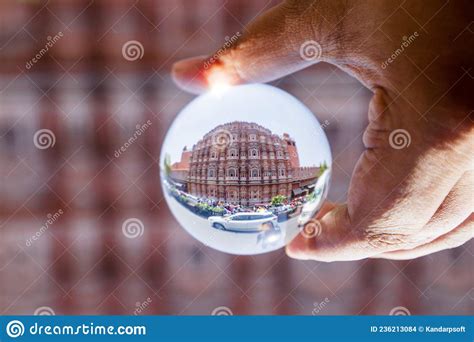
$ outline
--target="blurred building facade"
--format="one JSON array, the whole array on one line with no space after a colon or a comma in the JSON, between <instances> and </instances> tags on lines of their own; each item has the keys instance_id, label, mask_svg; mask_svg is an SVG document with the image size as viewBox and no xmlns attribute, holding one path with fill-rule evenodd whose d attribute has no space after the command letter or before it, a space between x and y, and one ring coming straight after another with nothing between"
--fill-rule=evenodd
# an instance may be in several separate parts
<instances>
[{"instance_id":1,"label":"blurred building facade","mask_svg":"<svg viewBox=\"0 0 474 342\"><path fill-rule=\"evenodd\" d=\"M291 199L295 193L299 195L310 190L308 187L314 184L318 175L319 167L313 166L300 167L299 162L299 156L294 139L286 133L281 137L262 126L251 122L233 122L220 125L204 135L202 139L193 146L186 183L188 191L193 195L232 204L250 205L261 204L268 204L273 196L281 195ZM184 151L180 161L186 160L188 151ZM180 169L173 168L173 172L180 172ZM182 162L175 167L182 167ZM294 177L295 172L298 177Z\"/></svg>"}]
</instances>

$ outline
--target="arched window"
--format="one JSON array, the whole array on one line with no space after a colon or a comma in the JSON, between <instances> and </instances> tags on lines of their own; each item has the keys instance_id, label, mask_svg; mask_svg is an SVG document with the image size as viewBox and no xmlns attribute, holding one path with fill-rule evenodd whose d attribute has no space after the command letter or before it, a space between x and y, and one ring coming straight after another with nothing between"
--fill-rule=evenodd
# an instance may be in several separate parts
<instances>
[{"instance_id":1,"label":"arched window","mask_svg":"<svg viewBox=\"0 0 474 342\"><path fill-rule=\"evenodd\" d=\"M283 155L282 151L277 151L277 155L278 157L282 157Z\"/></svg>"},{"instance_id":2,"label":"arched window","mask_svg":"<svg viewBox=\"0 0 474 342\"><path fill-rule=\"evenodd\" d=\"M251 176L252 178L256 178L259 177L259 170L255 168L253 169L251 169Z\"/></svg>"},{"instance_id":3,"label":"arched window","mask_svg":"<svg viewBox=\"0 0 474 342\"><path fill-rule=\"evenodd\" d=\"M213 169L209 169L208 172L208 177L215 177L215 170Z\"/></svg>"},{"instance_id":4,"label":"arched window","mask_svg":"<svg viewBox=\"0 0 474 342\"><path fill-rule=\"evenodd\" d=\"M228 168L227 175L229 177L237 177L237 172L235 168L230 168L229 170Z\"/></svg>"},{"instance_id":5,"label":"arched window","mask_svg":"<svg viewBox=\"0 0 474 342\"><path fill-rule=\"evenodd\" d=\"M281 176L285 176L285 169L281 168L280 170L279 168L279 175Z\"/></svg>"},{"instance_id":6,"label":"arched window","mask_svg":"<svg viewBox=\"0 0 474 342\"><path fill-rule=\"evenodd\" d=\"M236 149L230 149L229 152L229 156L232 157L237 157L238 155L238 153Z\"/></svg>"},{"instance_id":7,"label":"arched window","mask_svg":"<svg viewBox=\"0 0 474 342\"><path fill-rule=\"evenodd\" d=\"M250 152L250 157L258 157L259 153L258 149L251 149Z\"/></svg>"}]
</instances>

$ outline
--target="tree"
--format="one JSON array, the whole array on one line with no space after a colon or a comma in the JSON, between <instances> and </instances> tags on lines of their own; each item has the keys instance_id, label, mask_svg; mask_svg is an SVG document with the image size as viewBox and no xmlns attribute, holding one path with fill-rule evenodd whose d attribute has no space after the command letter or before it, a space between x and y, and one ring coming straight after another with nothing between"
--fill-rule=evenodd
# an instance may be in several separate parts
<instances>
[{"instance_id":1,"label":"tree","mask_svg":"<svg viewBox=\"0 0 474 342\"><path fill-rule=\"evenodd\" d=\"M171 174L171 160L169 154L166 154L164 160L165 175L168 176Z\"/></svg>"},{"instance_id":2,"label":"tree","mask_svg":"<svg viewBox=\"0 0 474 342\"><path fill-rule=\"evenodd\" d=\"M324 161L320 164L319 169L319 174L316 176L320 177L324 172L325 171L329 168L326 162L327 161Z\"/></svg>"},{"instance_id":3,"label":"tree","mask_svg":"<svg viewBox=\"0 0 474 342\"><path fill-rule=\"evenodd\" d=\"M271 205L274 206L281 206L286 199L287 198L283 195L277 195L273 197L272 197L271 201Z\"/></svg>"}]
</instances>

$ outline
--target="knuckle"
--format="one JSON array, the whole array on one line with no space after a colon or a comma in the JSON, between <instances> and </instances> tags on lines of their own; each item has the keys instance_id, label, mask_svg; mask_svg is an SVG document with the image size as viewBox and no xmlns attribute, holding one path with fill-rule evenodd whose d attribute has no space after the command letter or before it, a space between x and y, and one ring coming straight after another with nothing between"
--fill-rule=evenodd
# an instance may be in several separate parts
<instances>
[{"instance_id":1,"label":"knuckle","mask_svg":"<svg viewBox=\"0 0 474 342\"><path fill-rule=\"evenodd\" d=\"M364 231L366 241L373 247L380 250L390 251L396 249L407 249L412 248L420 243L418 236L419 235L415 233L419 230L417 226L396 226L392 227L382 226L371 226Z\"/></svg>"},{"instance_id":2,"label":"knuckle","mask_svg":"<svg viewBox=\"0 0 474 342\"><path fill-rule=\"evenodd\" d=\"M375 129L372 124L369 124L363 135L363 142L366 148L374 148L383 146L386 142L387 135L386 131L383 131Z\"/></svg>"},{"instance_id":3,"label":"knuckle","mask_svg":"<svg viewBox=\"0 0 474 342\"><path fill-rule=\"evenodd\" d=\"M368 234L366 239L371 246L378 249L394 248L398 248L403 245L407 245L407 239L405 235L401 234L397 234L381 232L377 233Z\"/></svg>"}]
</instances>

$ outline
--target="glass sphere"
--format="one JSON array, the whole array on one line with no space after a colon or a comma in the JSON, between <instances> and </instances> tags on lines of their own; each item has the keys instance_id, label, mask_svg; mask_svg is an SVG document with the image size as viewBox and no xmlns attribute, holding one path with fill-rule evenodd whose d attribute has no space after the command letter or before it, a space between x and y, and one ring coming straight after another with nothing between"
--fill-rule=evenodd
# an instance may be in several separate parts
<instances>
[{"instance_id":1,"label":"glass sphere","mask_svg":"<svg viewBox=\"0 0 474 342\"><path fill-rule=\"evenodd\" d=\"M230 87L218 92L212 91L196 98L181 111L172 124L163 143L160 160L161 178L164 196L171 211L181 225L194 237L206 245L223 252L244 255L257 254L275 250L287 244L301 231L307 238L319 234L317 222L311 220L321 207L327 194L332 160L329 145L323 128L308 108L290 94L269 85L251 84Z\"/></svg>"}]
</instances>

